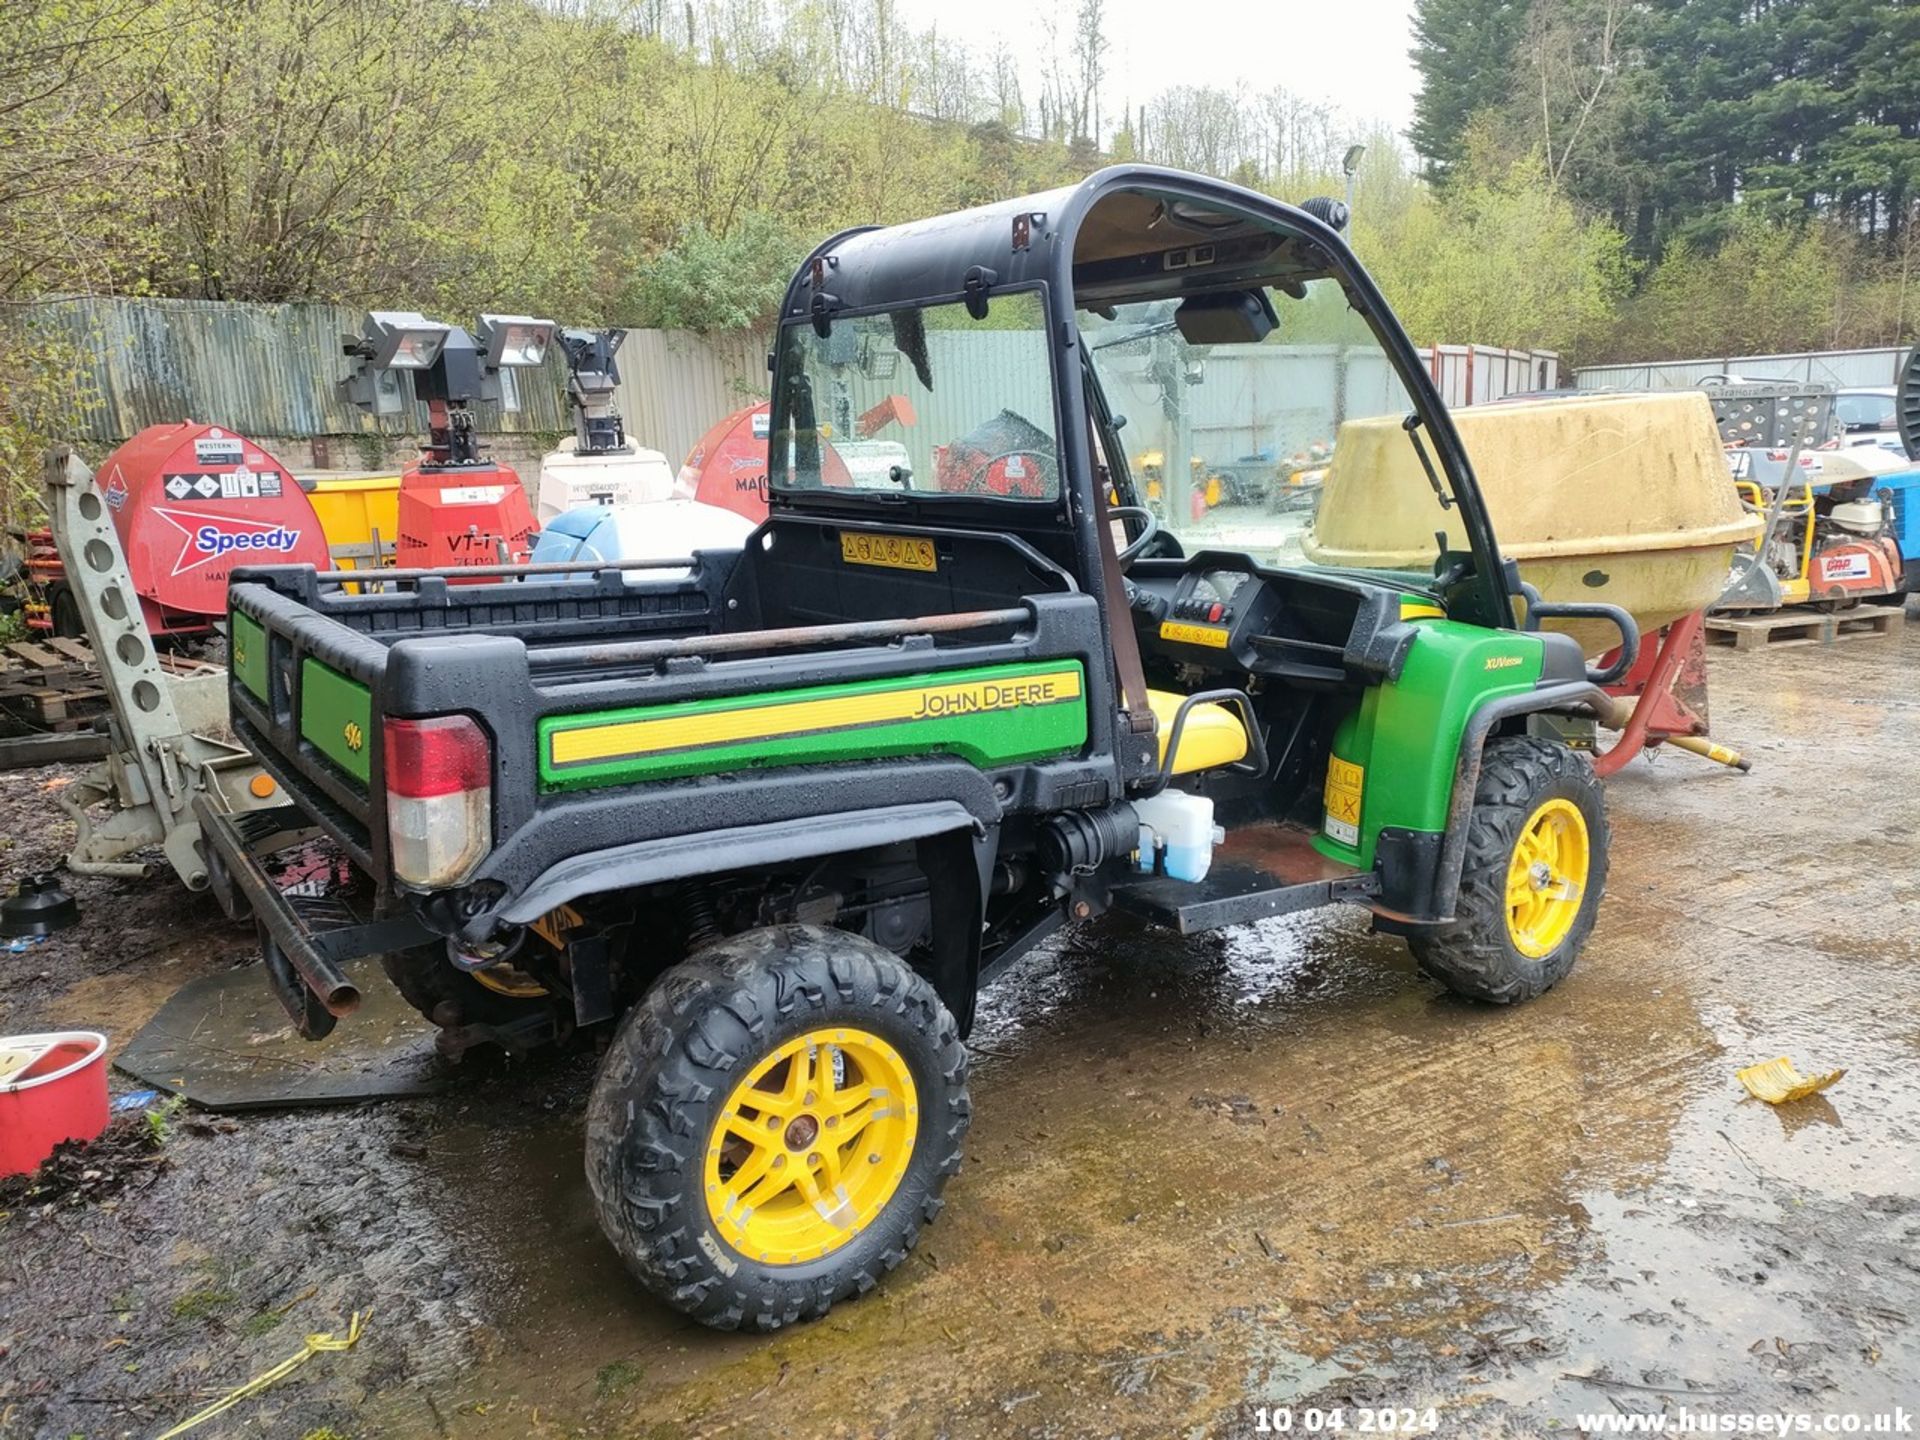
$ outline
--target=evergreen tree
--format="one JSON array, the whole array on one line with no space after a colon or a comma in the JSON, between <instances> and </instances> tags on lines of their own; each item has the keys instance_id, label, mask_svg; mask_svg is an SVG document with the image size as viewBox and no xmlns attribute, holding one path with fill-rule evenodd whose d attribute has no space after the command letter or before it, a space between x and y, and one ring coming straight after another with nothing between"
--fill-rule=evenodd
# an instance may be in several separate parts
<instances>
[{"instance_id":1,"label":"evergreen tree","mask_svg":"<svg viewBox=\"0 0 1920 1440\"><path fill-rule=\"evenodd\" d=\"M1528 7L1524 0L1416 0L1413 27L1417 44L1410 54L1423 80L1408 138L1437 181L1464 158L1469 128L1476 115L1504 108L1512 97L1512 65L1526 28Z\"/></svg>"}]
</instances>

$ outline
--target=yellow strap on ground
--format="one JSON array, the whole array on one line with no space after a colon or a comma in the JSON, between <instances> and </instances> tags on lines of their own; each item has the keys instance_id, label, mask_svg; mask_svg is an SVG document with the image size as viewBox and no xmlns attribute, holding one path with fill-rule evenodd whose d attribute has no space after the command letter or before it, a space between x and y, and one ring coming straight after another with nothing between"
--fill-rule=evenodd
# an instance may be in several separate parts
<instances>
[{"instance_id":1,"label":"yellow strap on ground","mask_svg":"<svg viewBox=\"0 0 1920 1440\"><path fill-rule=\"evenodd\" d=\"M318 1353L345 1351L357 1345L365 1323L371 1314L371 1309L351 1315L348 1332L344 1338L328 1333L311 1333L306 1336L304 1349L239 1387L201 1411L162 1434L156 1440L172 1440L222 1413L233 1406L263 1391L284 1378Z\"/></svg>"}]
</instances>

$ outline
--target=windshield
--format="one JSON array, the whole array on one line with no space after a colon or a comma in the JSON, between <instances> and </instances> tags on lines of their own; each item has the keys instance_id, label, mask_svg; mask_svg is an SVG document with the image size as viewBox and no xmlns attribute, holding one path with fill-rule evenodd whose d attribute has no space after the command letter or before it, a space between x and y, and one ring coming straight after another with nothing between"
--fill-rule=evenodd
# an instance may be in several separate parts
<instances>
[{"instance_id":1,"label":"windshield","mask_svg":"<svg viewBox=\"0 0 1920 1440\"><path fill-rule=\"evenodd\" d=\"M1035 292L994 294L983 318L975 318L961 302L835 319L824 337L808 323L789 325L782 331L772 455L787 455L786 466L774 466L774 488L975 496L1016 501L1052 501L1060 495L1055 408L1044 308Z\"/></svg>"},{"instance_id":2,"label":"windshield","mask_svg":"<svg viewBox=\"0 0 1920 1440\"><path fill-rule=\"evenodd\" d=\"M1114 442L1132 480L1133 502L1147 505L1190 554L1205 547L1244 551L1263 563L1432 575L1437 550L1433 536L1449 519L1403 422L1413 406L1385 352L1334 279L1267 291L1278 322L1261 344L1189 346L1173 321L1174 301L1144 302L1081 318L1088 350L1110 412L1125 419Z\"/></svg>"}]
</instances>

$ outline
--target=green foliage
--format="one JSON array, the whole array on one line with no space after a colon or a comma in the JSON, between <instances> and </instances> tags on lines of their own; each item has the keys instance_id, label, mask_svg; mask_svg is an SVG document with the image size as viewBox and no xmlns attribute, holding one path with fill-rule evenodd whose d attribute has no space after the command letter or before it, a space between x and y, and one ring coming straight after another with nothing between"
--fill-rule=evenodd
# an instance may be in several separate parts
<instances>
[{"instance_id":1,"label":"green foliage","mask_svg":"<svg viewBox=\"0 0 1920 1440\"><path fill-rule=\"evenodd\" d=\"M1412 54L1423 81L1408 136L1439 178L1464 159L1469 127L1477 115L1504 107L1511 96L1513 62L1526 27L1530 7L1521 0L1416 0L1412 22L1416 44Z\"/></svg>"},{"instance_id":2,"label":"green foliage","mask_svg":"<svg viewBox=\"0 0 1920 1440\"><path fill-rule=\"evenodd\" d=\"M0 311L0 534L10 534L43 521L42 468L63 419L98 401L83 382L86 371L75 343Z\"/></svg>"},{"instance_id":3,"label":"green foliage","mask_svg":"<svg viewBox=\"0 0 1920 1440\"><path fill-rule=\"evenodd\" d=\"M1612 327L1579 327L1583 358L1636 358L1902 343L1910 338L1916 225L1920 225L1920 8L1901 0L1823 0L1818 4L1756 4L1740 0L1418 0L1416 63L1424 81L1411 138L1432 172L1451 187L1476 185L1526 162L1586 211L1609 216L1645 267L1646 284Z\"/></svg>"},{"instance_id":4,"label":"green foliage","mask_svg":"<svg viewBox=\"0 0 1920 1440\"><path fill-rule=\"evenodd\" d=\"M754 212L745 216L731 233L717 236L701 222L688 226L671 246L643 263L628 292L622 310L638 324L663 328L708 331L765 327L777 313L785 289L809 246L786 232L772 216Z\"/></svg>"},{"instance_id":5,"label":"green foliage","mask_svg":"<svg viewBox=\"0 0 1920 1440\"><path fill-rule=\"evenodd\" d=\"M1838 340L1843 294L1850 280L1847 243L1824 225L1804 221L1774 222L1756 209L1742 211L1730 223L1717 250L1703 250L1683 239L1671 244L1639 297L1629 306L1614 346L1634 353L1737 354L1824 347Z\"/></svg>"},{"instance_id":6,"label":"green foliage","mask_svg":"<svg viewBox=\"0 0 1920 1440\"><path fill-rule=\"evenodd\" d=\"M238 1297L234 1292L222 1288L202 1287L183 1293L172 1302L171 1311L175 1318L186 1320L202 1320L211 1318L237 1301Z\"/></svg>"},{"instance_id":7,"label":"green foliage","mask_svg":"<svg viewBox=\"0 0 1920 1440\"><path fill-rule=\"evenodd\" d=\"M689 6L686 33L662 34L663 11L616 4L502 0L61 0L0 32L0 300L69 291L419 307L461 317L483 308L550 313L577 324L667 322L705 329L764 321L786 266L816 238L849 224L896 221L1060 182L1073 164L1066 145L1024 139L1010 59L985 78L955 60L954 46L904 33L887 0L820 0L777 18L761 7Z\"/></svg>"},{"instance_id":8,"label":"green foliage","mask_svg":"<svg viewBox=\"0 0 1920 1440\"><path fill-rule=\"evenodd\" d=\"M1407 328L1422 344L1458 336L1482 343L1577 352L1606 331L1634 276L1623 236L1605 220L1584 215L1566 196L1544 183L1536 168L1521 166L1496 181L1478 180L1450 185L1440 198L1424 198L1388 220L1375 269Z\"/></svg>"},{"instance_id":9,"label":"green foliage","mask_svg":"<svg viewBox=\"0 0 1920 1440\"><path fill-rule=\"evenodd\" d=\"M595 1373L595 1394L598 1399L608 1399L621 1393L640 1381L644 1375L644 1368L639 1362L628 1359L618 1359L603 1366Z\"/></svg>"},{"instance_id":10,"label":"green foliage","mask_svg":"<svg viewBox=\"0 0 1920 1440\"><path fill-rule=\"evenodd\" d=\"M1920 6L1901 0L1756 5L1750 0L1416 0L1414 57L1422 75L1410 163L1397 138L1282 88L1179 86L1119 107L1101 89L1110 50L1103 0L1062 7L1061 45L1030 108L1009 48L973 56L947 32L904 26L894 0L809 0L796 6L615 0L58 0L16 8L0 31L0 303L78 292L421 308L454 319L485 309L549 314L573 324L657 325L711 331L765 326L807 246L848 225L895 222L1064 184L1113 157L1187 166L1294 200L1345 191L1340 155L1362 139L1355 241L1420 339L1552 346L1572 360L1908 340L1920 241ZM74 357L0 315L0 524L32 517L53 401L70 404Z\"/></svg>"},{"instance_id":11,"label":"green foliage","mask_svg":"<svg viewBox=\"0 0 1920 1440\"><path fill-rule=\"evenodd\" d=\"M172 1119L184 1108L185 1101L181 1096L175 1095L142 1112L146 1130L146 1140L150 1147L156 1149L162 1148L171 1138Z\"/></svg>"}]
</instances>

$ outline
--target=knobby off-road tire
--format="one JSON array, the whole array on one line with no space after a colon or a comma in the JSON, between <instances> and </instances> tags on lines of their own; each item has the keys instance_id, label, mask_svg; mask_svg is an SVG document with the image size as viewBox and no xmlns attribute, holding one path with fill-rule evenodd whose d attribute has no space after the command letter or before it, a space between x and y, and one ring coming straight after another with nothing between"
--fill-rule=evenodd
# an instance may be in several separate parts
<instances>
[{"instance_id":1,"label":"knobby off-road tire","mask_svg":"<svg viewBox=\"0 0 1920 1440\"><path fill-rule=\"evenodd\" d=\"M833 1302L866 1292L901 1262L942 1206L941 1191L960 1165L970 1113L966 1057L953 1019L927 982L892 953L864 937L814 926L780 925L727 938L667 971L624 1021L603 1063L588 1110L586 1167L604 1231L642 1284L675 1308L717 1329L773 1328L826 1314ZM803 1173L816 1185L772 1196L766 1187ZM846 1150L823 1157L824 1143L851 1134ZM818 1183L823 1175L840 1181L838 1192ZM837 1105L858 1103L858 1111L836 1115Z\"/></svg>"},{"instance_id":2,"label":"knobby off-road tire","mask_svg":"<svg viewBox=\"0 0 1920 1440\"><path fill-rule=\"evenodd\" d=\"M1470 818L1455 924L1411 936L1408 943L1421 969L1458 995L1492 1003L1509 1004L1539 996L1567 975L1593 927L1607 876L1610 839L1603 792L1587 755L1543 738L1509 737L1488 744ZM1512 904L1527 858L1565 851L1570 865L1581 850L1577 876L1543 860L1551 872L1530 903ZM1554 891L1569 878L1579 891L1552 905ZM1540 848L1542 832L1553 833L1552 850Z\"/></svg>"}]
</instances>

